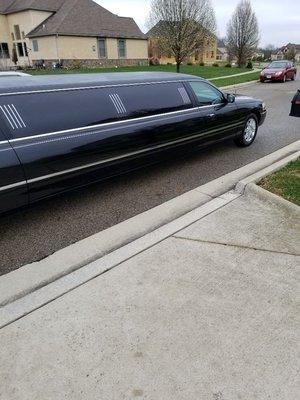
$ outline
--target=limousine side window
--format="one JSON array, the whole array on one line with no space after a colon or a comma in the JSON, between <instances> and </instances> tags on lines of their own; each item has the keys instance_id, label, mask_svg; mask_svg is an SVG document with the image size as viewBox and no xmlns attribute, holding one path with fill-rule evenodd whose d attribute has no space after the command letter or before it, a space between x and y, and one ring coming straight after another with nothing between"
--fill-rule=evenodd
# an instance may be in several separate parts
<instances>
[{"instance_id":1,"label":"limousine side window","mask_svg":"<svg viewBox=\"0 0 300 400\"><path fill-rule=\"evenodd\" d=\"M118 114L114 105L109 96L112 92L110 88L98 89L71 90L6 96L0 97L0 113L6 125L6 130L9 134L11 138L19 138L72 129L91 126L106 122L110 122L118 119L123 115Z\"/></svg>"},{"instance_id":2,"label":"limousine side window","mask_svg":"<svg viewBox=\"0 0 300 400\"><path fill-rule=\"evenodd\" d=\"M216 104L220 104L224 102L224 98L221 92L220 92L215 88L207 83L198 81L198 82L194 81L190 81L192 82L189 82L192 89L195 94L196 97L200 106L204 106Z\"/></svg>"},{"instance_id":3,"label":"limousine side window","mask_svg":"<svg viewBox=\"0 0 300 400\"><path fill-rule=\"evenodd\" d=\"M184 109L192 107L192 102L183 84L179 82L166 83L139 85L133 85L95 89L65 90L60 91L4 96L0 98L0 114L4 119L10 138L19 138L85 127L90 127L107 122L112 122L122 119L134 118Z\"/></svg>"},{"instance_id":4,"label":"limousine side window","mask_svg":"<svg viewBox=\"0 0 300 400\"><path fill-rule=\"evenodd\" d=\"M140 117L175 111L192 107L192 102L183 84L179 82L175 82L173 83L162 83L154 84L119 87L117 91L125 106L128 117L132 118L136 117Z\"/></svg>"}]
</instances>

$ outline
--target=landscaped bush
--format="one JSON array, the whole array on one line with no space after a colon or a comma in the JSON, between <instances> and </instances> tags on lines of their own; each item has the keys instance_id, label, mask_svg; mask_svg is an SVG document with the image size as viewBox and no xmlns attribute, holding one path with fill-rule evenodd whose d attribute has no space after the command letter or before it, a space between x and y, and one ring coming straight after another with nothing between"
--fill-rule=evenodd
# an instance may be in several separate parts
<instances>
[{"instance_id":1,"label":"landscaped bush","mask_svg":"<svg viewBox=\"0 0 300 400\"><path fill-rule=\"evenodd\" d=\"M231 63L228 63L224 66L227 68L231 68L232 67Z\"/></svg>"},{"instance_id":2,"label":"landscaped bush","mask_svg":"<svg viewBox=\"0 0 300 400\"><path fill-rule=\"evenodd\" d=\"M253 69L253 65L252 61L248 61L246 68L249 69Z\"/></svg>"},{"instance_id":3,"label":"landscaped bush","mask_svg":"<svg viewBox=\"0 0 300 400\"><path fill-rule=\"evenodd\" d=\"M212 66L215 67L219 67L219 64L217 63L213 63Z\"/></svg>"},{"instance_id":4,"label":"landscaped bush","mask_svg":"<svg viewBox=\"0 0 300 400\"><path fill-rule=\"evenodd\" d=\"M188 66L192 66L194 64L192 62L188 62L187 64Z\"/></svg>"},{"instance_id":5,"label":"landscaped bush","mask_svg":"<svg viewBox=\"0 0 300 400\"><path fill-rule=\"evenodd\" d=\"M200 66L205 66L204 62L200 62L199 65Z\"/></svg>"}]
</instances>

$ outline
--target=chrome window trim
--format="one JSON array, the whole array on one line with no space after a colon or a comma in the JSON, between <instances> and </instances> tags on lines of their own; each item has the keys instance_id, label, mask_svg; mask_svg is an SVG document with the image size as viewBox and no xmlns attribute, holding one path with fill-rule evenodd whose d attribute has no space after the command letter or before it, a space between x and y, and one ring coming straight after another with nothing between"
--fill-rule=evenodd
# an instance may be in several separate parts
<instances>
[{"instance_id":1,"label":"chrome window trim","mask_svg":"<svg viewBox=\"0 0 300 400\"><path fill-rule=\"evenodd\" d=\"M82 127L52 132L19 138L11 139L8 142L12 143L29 140L33 140L37 138L42 138L57 135L83 131L95 129L102 127L106 127L110 126L123 124L130 123L133 121L141 121L158 118L158 117L171 116L179 114L186 113L190 111L194 112L196 111L200 111L207 108L216 107L216 105L209 105L205 106L199 106L171 112L152 115L148 116L133 118L106 123L99 124L91 126L86 127Z\"/></svg>"},{"instance_id":2,"label":"chrome window trim","mask_svg":"<svg viewBox=\"0 0 300 400\"><path fill-rule=\"evenodd\" d=\"M0 93L0 97L5 96L19 95L30 94L49 93L74 91L85 90L91 89L91 90L108 88L127 87L146 85L173 83L183 84L189 82L189 80L183 80L185 81L177 80L166 80L168 81L145 82L125 83L106 85L87 86L77 87L66 88L46 89L34 90L30 91L16 92ZM194 79L197 81L206 82L205 80L199 79L200 80Z\"/></svg>"}]
</instances>

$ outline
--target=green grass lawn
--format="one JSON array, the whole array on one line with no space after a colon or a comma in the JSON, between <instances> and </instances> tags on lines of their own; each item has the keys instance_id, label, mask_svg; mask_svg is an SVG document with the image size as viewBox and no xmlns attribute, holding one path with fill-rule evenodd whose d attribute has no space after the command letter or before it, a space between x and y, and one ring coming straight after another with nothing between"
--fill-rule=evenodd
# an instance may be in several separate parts
<instances>
[{"instance_id":1,"label":"green grass lawn","mask_svg":"<svg viewBox=\"0 0 300 400\"><path fill-rule=\"evenodd\" d=\"M259 77L259 72L252 72L252 73L245 75L233 77L222 79L217 80L213 81L212 82L215 86L222 87L243 83L254 81L258 81Z\"/></svg>"},{"instance_id":2,"label":"green grass lawn","mask_svg":"<svg viewBox=\"0 0 300 400\"><path fill-rule=\"evenodd\" d=\"M211 81L213 84L219 87L223 87L240 83L248 82L259 79L259 72L252 72L245 68L239 68L235 67L229 68L225 67L201 66L195 66L183 65L180 72L201 77L209 80L215 78L223 76L231 76L233 77ZM51 70L53 69L45 70L28 70L28 73L35 75L73 74L90 73L120 72L130 72L155 71L176 72L176 67L172 65L165 65L163 66L137 66L131 67L109 68L82 68L69 70L65 69ZM234 75L246 72L251 72L248 74L234 77Z\"/></svg>"},{"instance_id":3,"label":"green grass lawn","mask_svg":"<svg viewBox=\"0 0 300 400\"><path fill-rule=\"evenodd\" d=\"M273 174L262 179L258 184L263 188L284 198L289 201L294 203L300 206L300 157L296 161L289 164L281 170Z\"/></svg>"},{"instance_id":4,"label":"green grass lawn","mask_svg":"<svg viewBox=\"0 0 300 400\"><path fill-rule=\"evenodd\" d=\"M82 68L69 70L65 69L57 70L28 70L28 73L35 75L50 74L65 74L88 73L123 72L155 71L176 72L176 67L172 65L162 65L160 66L138 66L130 67L108 68ZM222 76L233 75L243 72L249 72L250 69L233 67L233 68L220 67L204 66L199 66L195 65L191 66L187 65L183 65L181 68L181 72L184 73L199 76L208 79Z\"/></svg>"}]
</instances>

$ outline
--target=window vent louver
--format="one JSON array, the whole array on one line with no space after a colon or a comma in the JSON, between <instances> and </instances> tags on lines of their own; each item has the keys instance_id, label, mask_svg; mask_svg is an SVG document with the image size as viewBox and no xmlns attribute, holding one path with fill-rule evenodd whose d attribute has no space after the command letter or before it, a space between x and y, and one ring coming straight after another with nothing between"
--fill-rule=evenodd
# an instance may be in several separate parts
<instances>
[{"instance_id":1,"label":"window vent louver","mask_svg":"<svg viewBox=\"0 0 300 400\"><path fill-rule=\"evenodd\" d=\"M0 108L5 118L6 119L13 130L18 129L26 128L26 125L24 121L14 104L8 104L6 105L0 106Z\"/></svg>"},{"instance_id":2,"label":"window vent louver","mask_svg":"<svg viewBox=\"0 0 300 400\"><path fill-rule=\"evenodd\" d=\"M120 114L126 114L127 111L119 95L117 94L111 94L109 96L116 109L119 115Z\"/></svg>"}]
</instances>

